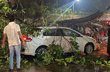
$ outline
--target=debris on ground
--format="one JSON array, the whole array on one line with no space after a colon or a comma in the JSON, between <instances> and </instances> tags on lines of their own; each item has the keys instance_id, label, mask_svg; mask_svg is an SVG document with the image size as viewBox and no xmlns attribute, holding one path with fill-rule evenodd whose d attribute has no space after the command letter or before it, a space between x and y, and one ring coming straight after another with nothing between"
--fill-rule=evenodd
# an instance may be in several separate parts
<instances>
[{"instance_id":1,"label":"debris on ground","mask_svg":"<svg viewBox=\"0 0 110 72\"><path fill-rule=\"evenodd\" d=\"M106 61L108 56L107 49L107 43L104 42L100 44L98 42L97 45L97 50L95 50L93 55L96 57L101 58L101 57L105 59Z\"/></svg>"}]
</instances>

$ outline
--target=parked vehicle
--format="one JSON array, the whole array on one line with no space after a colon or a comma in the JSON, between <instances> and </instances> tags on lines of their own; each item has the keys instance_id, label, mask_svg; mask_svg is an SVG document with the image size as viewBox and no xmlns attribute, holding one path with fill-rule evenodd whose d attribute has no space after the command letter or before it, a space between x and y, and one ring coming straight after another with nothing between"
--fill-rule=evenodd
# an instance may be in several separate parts
<instances>
[{"instance_id":1,"label":"parked vehicle","mask_svg":"<svg viewBox=\"0 0 110 72\"><path fill-rule=\"evenodd\" d=\"M68 50L72 47L68 44L68 41L70 41L70 37L71 38L73 34L76 34L76 39L77 37L76 42L78 43L79 47L79 51L82 51L86 53L87 54L92 53L95 49L96 51L96 46L95 39L94 39L91 37L83 35L80 33L70 28L64 27L58 27L60 28L54 27L38 27L38 30L40 30L40 35L36 37L37 36L29 35L28 38L24 36L24 40L26 41L26 45L24 53L23 51L22 54L29 55L33 55L33 56L40 53L41 51L44 52L48 50L46 49L50 43L51 45L54 39L54 43L57 44L61 45L61 46L66 54L67 51L68 52L70 51ZM44 32L46 31L44 30L49 28L50 30L50 32L48 33ZM62 38L63 35L66 39ZM36 32L37 34L37 31Z\"/></svg>"}]
</instances>

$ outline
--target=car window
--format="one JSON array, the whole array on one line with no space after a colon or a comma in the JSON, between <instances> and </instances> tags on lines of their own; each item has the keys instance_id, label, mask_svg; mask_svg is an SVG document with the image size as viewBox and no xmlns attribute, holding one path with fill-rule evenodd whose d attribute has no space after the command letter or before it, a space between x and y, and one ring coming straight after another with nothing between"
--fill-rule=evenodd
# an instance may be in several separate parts
<instances>
[{"instance_id":1,"label":"car window","mask_svg":"<svg viewBox=\"0 0 110 72\"><path fill-rule=\"evenodd\" d=\"M49 30L51 31L47 32L44 31L43 35L46 36L54 36L56 32L56 29L51 29Z\"/></svg>"},{"instance_id":2,"label":"car window","mask_svg":"<svg viewBox=\"0 0 110 72\"><path fill-rule=\"evenodd\" d=\"M61 29L50 29L50 32L46 33L48 32L44 32L43 35L46 36L62 36L63 35Z\"/></svg>"},{"instance_id":3,"label":"car window","mask_svg":"<svg viewBox=\"0 0 110 72\"><path fill-rule=\"evenodd\" d=\"M64 36L71 36L75 34L78 38L80 35L79 34L71 30L67 29L62 29L64 34Z\"/></svg>"},{"instance_id":4,"label":"car window","mask_svg":"<svg viewBox=\"0 0 110 72\"><path fill-rule=\"evenodd\" d=\"M40 28L35 28L37 29L33 29L30 34L27 35L31 35L35 37L35 36L39 36L41 34L41 30L43 29Z\"/></svg>"},{"instance_id":5,"label":"car window","mask_svg":"<svg viewBox=\"0 0 110 72\"><path fill-rule=\"evenodd\" d=\"M62 29L57 29L56 36L64 36L63 31L62 33Z\"/></svg>"}]
</instances>

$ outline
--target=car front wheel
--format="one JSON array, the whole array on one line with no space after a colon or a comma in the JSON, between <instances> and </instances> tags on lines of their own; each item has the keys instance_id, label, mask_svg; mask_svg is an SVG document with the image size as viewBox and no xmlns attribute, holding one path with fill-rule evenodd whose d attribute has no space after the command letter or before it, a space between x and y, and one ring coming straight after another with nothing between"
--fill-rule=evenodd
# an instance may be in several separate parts
<instances>
[{"instance_id":1,"label":"car front wheel","mask_svg":"<svg viewBox=\"0 0 110 72\"><path fill-rule=\"evenodd\" d=\"M88 44L85 48L84 53L88 54L92 53L94 49L92 45L90 44Z\"/></svg>"}]
</instances>

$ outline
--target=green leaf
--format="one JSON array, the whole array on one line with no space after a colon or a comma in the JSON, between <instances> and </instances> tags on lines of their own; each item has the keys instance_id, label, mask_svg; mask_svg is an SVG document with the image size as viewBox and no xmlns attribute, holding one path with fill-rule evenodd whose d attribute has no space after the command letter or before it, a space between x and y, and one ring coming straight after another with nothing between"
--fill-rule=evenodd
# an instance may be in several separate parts
<instances>
[{"instance_id":1,"label":"green leaf","mask_svg":"<svg viewBox=\"0 0 110 72\"><path fill-rule=\"evenodd\" d=\"M85 57L82 58L83 60L84 63L86 61L85 58Z\"/></svg>"},{"instance_id":2,"label":"green leaf","mask_svg":"<svg viewBox=\"0 0 110 72\"><path fill-rule=\"evenodd\" d=\"M108 64L110 64L110 61L108 61ZM107 61L106 60L106 62L107 62Z\"/></svg>"},{"instance_id":3,"label":"green leaf","mask_svg":"<svg viewBox=\"0 0 110 72\"><path fill-rule=\"evenodd\" d=\"M26 11L22 10L23 13L26 13L24 12Z\"/></svg>"},{"instance_id":4,"label":"green leaf","mask_svg":"<svg viewBox=\"0 0 110 72\"><path fill-rule=\"evenodd\" d=\"M64 65L67 66L67 64L68 63L64 62Z\"/></svg>"},{"instance_id":5,"label":"green leaf","mask_svg":"<svg viewBox=\"0 0 110 72\"><path fill-rule=\"evenodd\" d=\"M102 61L98 61L97 59L96 64L97 64L101 65L102 63Z\"/></svg>"},{"instance_id":6,"label":"green leaf","mask_svg":"<svg viewBox=\"0 0 110 72\"><path fill-rule=\"evenodd\" d=\"M104 60L104 63L107 64L107 61Z\"/></svg>"},{"instance_id":7,"label":"green leaf","mask_svg":"<svg viewBox=\"0 0 110 72\"><path fill-rule=\"evenodd\" d=\"M74 63L78 65L80 62L81 61L77 61Z\"/></svg>"},{"instance_id":8,"label":"green leaf","mask_svg":"<svg viewBox=\"0 0 110 72\"><path fill-rule=\"evenodd\" d=\"M3 7L4 10L5 8L5 10L9 8L7 7Z\"/></svg>"}]
</instances>

